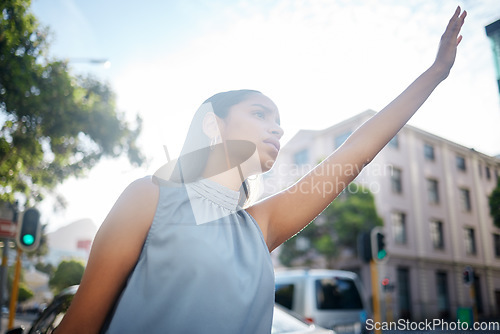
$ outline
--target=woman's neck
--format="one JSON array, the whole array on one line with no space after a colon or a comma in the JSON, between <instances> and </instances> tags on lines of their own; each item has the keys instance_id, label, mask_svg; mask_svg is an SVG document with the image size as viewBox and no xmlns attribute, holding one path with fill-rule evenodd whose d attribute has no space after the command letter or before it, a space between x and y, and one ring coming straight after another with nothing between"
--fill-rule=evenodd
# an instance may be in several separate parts
<instances>
[{"instance_id":1,"label":"woman's neck","mask_svg":"<svg viewBox=\"0 0 500 334\"><path fill-rule=\"evenodd\" d=\"M239 190L242 184L249 176L262 173L259 157L257 151L251 153L232 152L232 159L229 158L227 148L221 145L217 145L218 147L210 152L204 171L202 174L204 178L210 179L232 190Z\"/></svg>"},{"instance_id":2,"label":"woman's neck","mask_svg":"<svg viewBox=\"0 0 500 334\"><path fill-rule=\"evenodd\" d=\"M207 178L226 187L232 190L238 191L240 188L244 180L240 174L238 170L239 169L235 167L225 172L215 175L209 177Z\"/></svg>"}]
</instances>

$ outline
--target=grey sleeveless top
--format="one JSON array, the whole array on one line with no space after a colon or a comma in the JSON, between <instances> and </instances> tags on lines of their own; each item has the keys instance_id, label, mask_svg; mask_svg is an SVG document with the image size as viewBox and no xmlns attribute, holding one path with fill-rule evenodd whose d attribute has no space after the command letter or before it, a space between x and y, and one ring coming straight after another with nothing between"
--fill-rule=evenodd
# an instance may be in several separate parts
<instances>
[{"instance_id":1,"label":"grey sleeveless top","mask_svg":"<svg viewBox=\"0 0 500 334\"><path fill-rule=\"evenodd\" d=\"M238 206L239 193L210 180L203 180L180 186L175 184L161 185L157 209L138 261L117 303L107 329L107 333L170 333L265 334L271 332L274 298L274 272L269 252L260 229L255 220L244 210Z\"/></svg>"}]
</instances>

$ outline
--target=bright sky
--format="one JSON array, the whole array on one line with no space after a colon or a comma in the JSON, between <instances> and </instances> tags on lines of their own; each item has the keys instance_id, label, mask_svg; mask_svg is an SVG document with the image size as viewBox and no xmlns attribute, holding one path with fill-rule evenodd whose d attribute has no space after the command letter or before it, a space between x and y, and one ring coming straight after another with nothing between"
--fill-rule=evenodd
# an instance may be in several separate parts
<instances>
[{"instance_id":1,"label":"bright sky","mask_svg":"<svg viewBox=\"0 0 500 334\"><path fill-rule=\"evenodd\" d=\"M458 4L468 12L456 63L448 79L440 85L409 124L489 155L500 154L500 103L491 48L484 27L500 18L500 0L445 1L425 0L351 0L275 0L233 0L163 1L81 0L32 0L34 13L44 25L49 25L53 33L51 53L56 58L108 58L112 64L110 68L72 62L74 73L91 73L109 82L117 94L118 106L131 122L138 113L144 120L141 144L149 160L146 166L137 169L130 166L125 159L101 162L86 178L68 180L58 188L69 204L64 212L52 212L53 202L49 200L42 204L42 220L52 230L79 219L90 218L99 226L123 189L134 179L153 173L166 161L162 145L167 144L171 157L177 157L192 116L202 101L217 92L245 88L260 90L278 104L285 133L282 144L286 143L299 129L323 129L368 109L381 110L433 62L441 33Z\"/></svg>"}]
</instances>

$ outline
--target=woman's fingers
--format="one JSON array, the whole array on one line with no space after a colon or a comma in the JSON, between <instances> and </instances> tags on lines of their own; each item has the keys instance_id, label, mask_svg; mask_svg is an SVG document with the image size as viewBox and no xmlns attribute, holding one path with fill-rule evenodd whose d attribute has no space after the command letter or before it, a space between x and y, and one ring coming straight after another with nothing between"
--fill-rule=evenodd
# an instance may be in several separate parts
<instances>
[{"instance_id":1,"label":"woman's fingers","mask_svg":"<svg viewBox=\"0 0 500 334\"><path fill-rule=\"evenodd\" d=\"M462 37L459 33L464 23L467 12L464 10L462 13L459 5L455 12L450 20L442 37L442 40L449 40L456 41L456 45L458 45L462 39Z\"/></svg>"},{"instance_id":2,"label":"woman's fingers","mask_svg":"<svg viewBox=\"0 0 500 334\"><path fill-rule=\"evenodd\" d=\"M453 38L457 38L458 35L464 23L465 18L467 14L465 10L460 14L461 9L459 8L461 7L457 7L457 9L451 20L449 25L451 29L450 30L452 33Z\"/></svg>"},{"instance_id":3,"label":"woman's fingers","mask_svg":"<svg viewBox=\"0 0 500 334\"><path fill-rule=\"evenodd\" d=\"M462 41L462 35L459 34L464 22L467 12L465 11L462 12L461 8L458 6L450 20L443 35L442 35L435 62L436 68L444 73L443 79L447 76L454 63L458 44Z\"/></svg>"},{"instance_id":4,"label":"woman's fingers","mask_svg":"<svg viewBox=\"0 0 500 334\"><path fill-rule=\"evenodd\" d=\"M453 15L450 19L446 29L445 32L451 31L456 21L459 16L461 10L460 6L458 6Z\"/></svg>"}]
</instances>

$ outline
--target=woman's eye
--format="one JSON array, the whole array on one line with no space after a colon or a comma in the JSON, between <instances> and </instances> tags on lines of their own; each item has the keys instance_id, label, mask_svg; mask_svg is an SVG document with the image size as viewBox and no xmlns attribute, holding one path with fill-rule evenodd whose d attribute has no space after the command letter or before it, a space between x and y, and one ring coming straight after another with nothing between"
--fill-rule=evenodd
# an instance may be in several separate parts
<instances>
[{"instance_id":1,"label":"woman's eye","mask_svg":"<svg viewBox=\"0 0 500 334\"><path fill-rule=\"evenodd\" d=\"M264 119L265 118L265 114L262 112L258 112L260 111L254 113L254 114L256 117Z\"/></svg>"}]
</instances>

